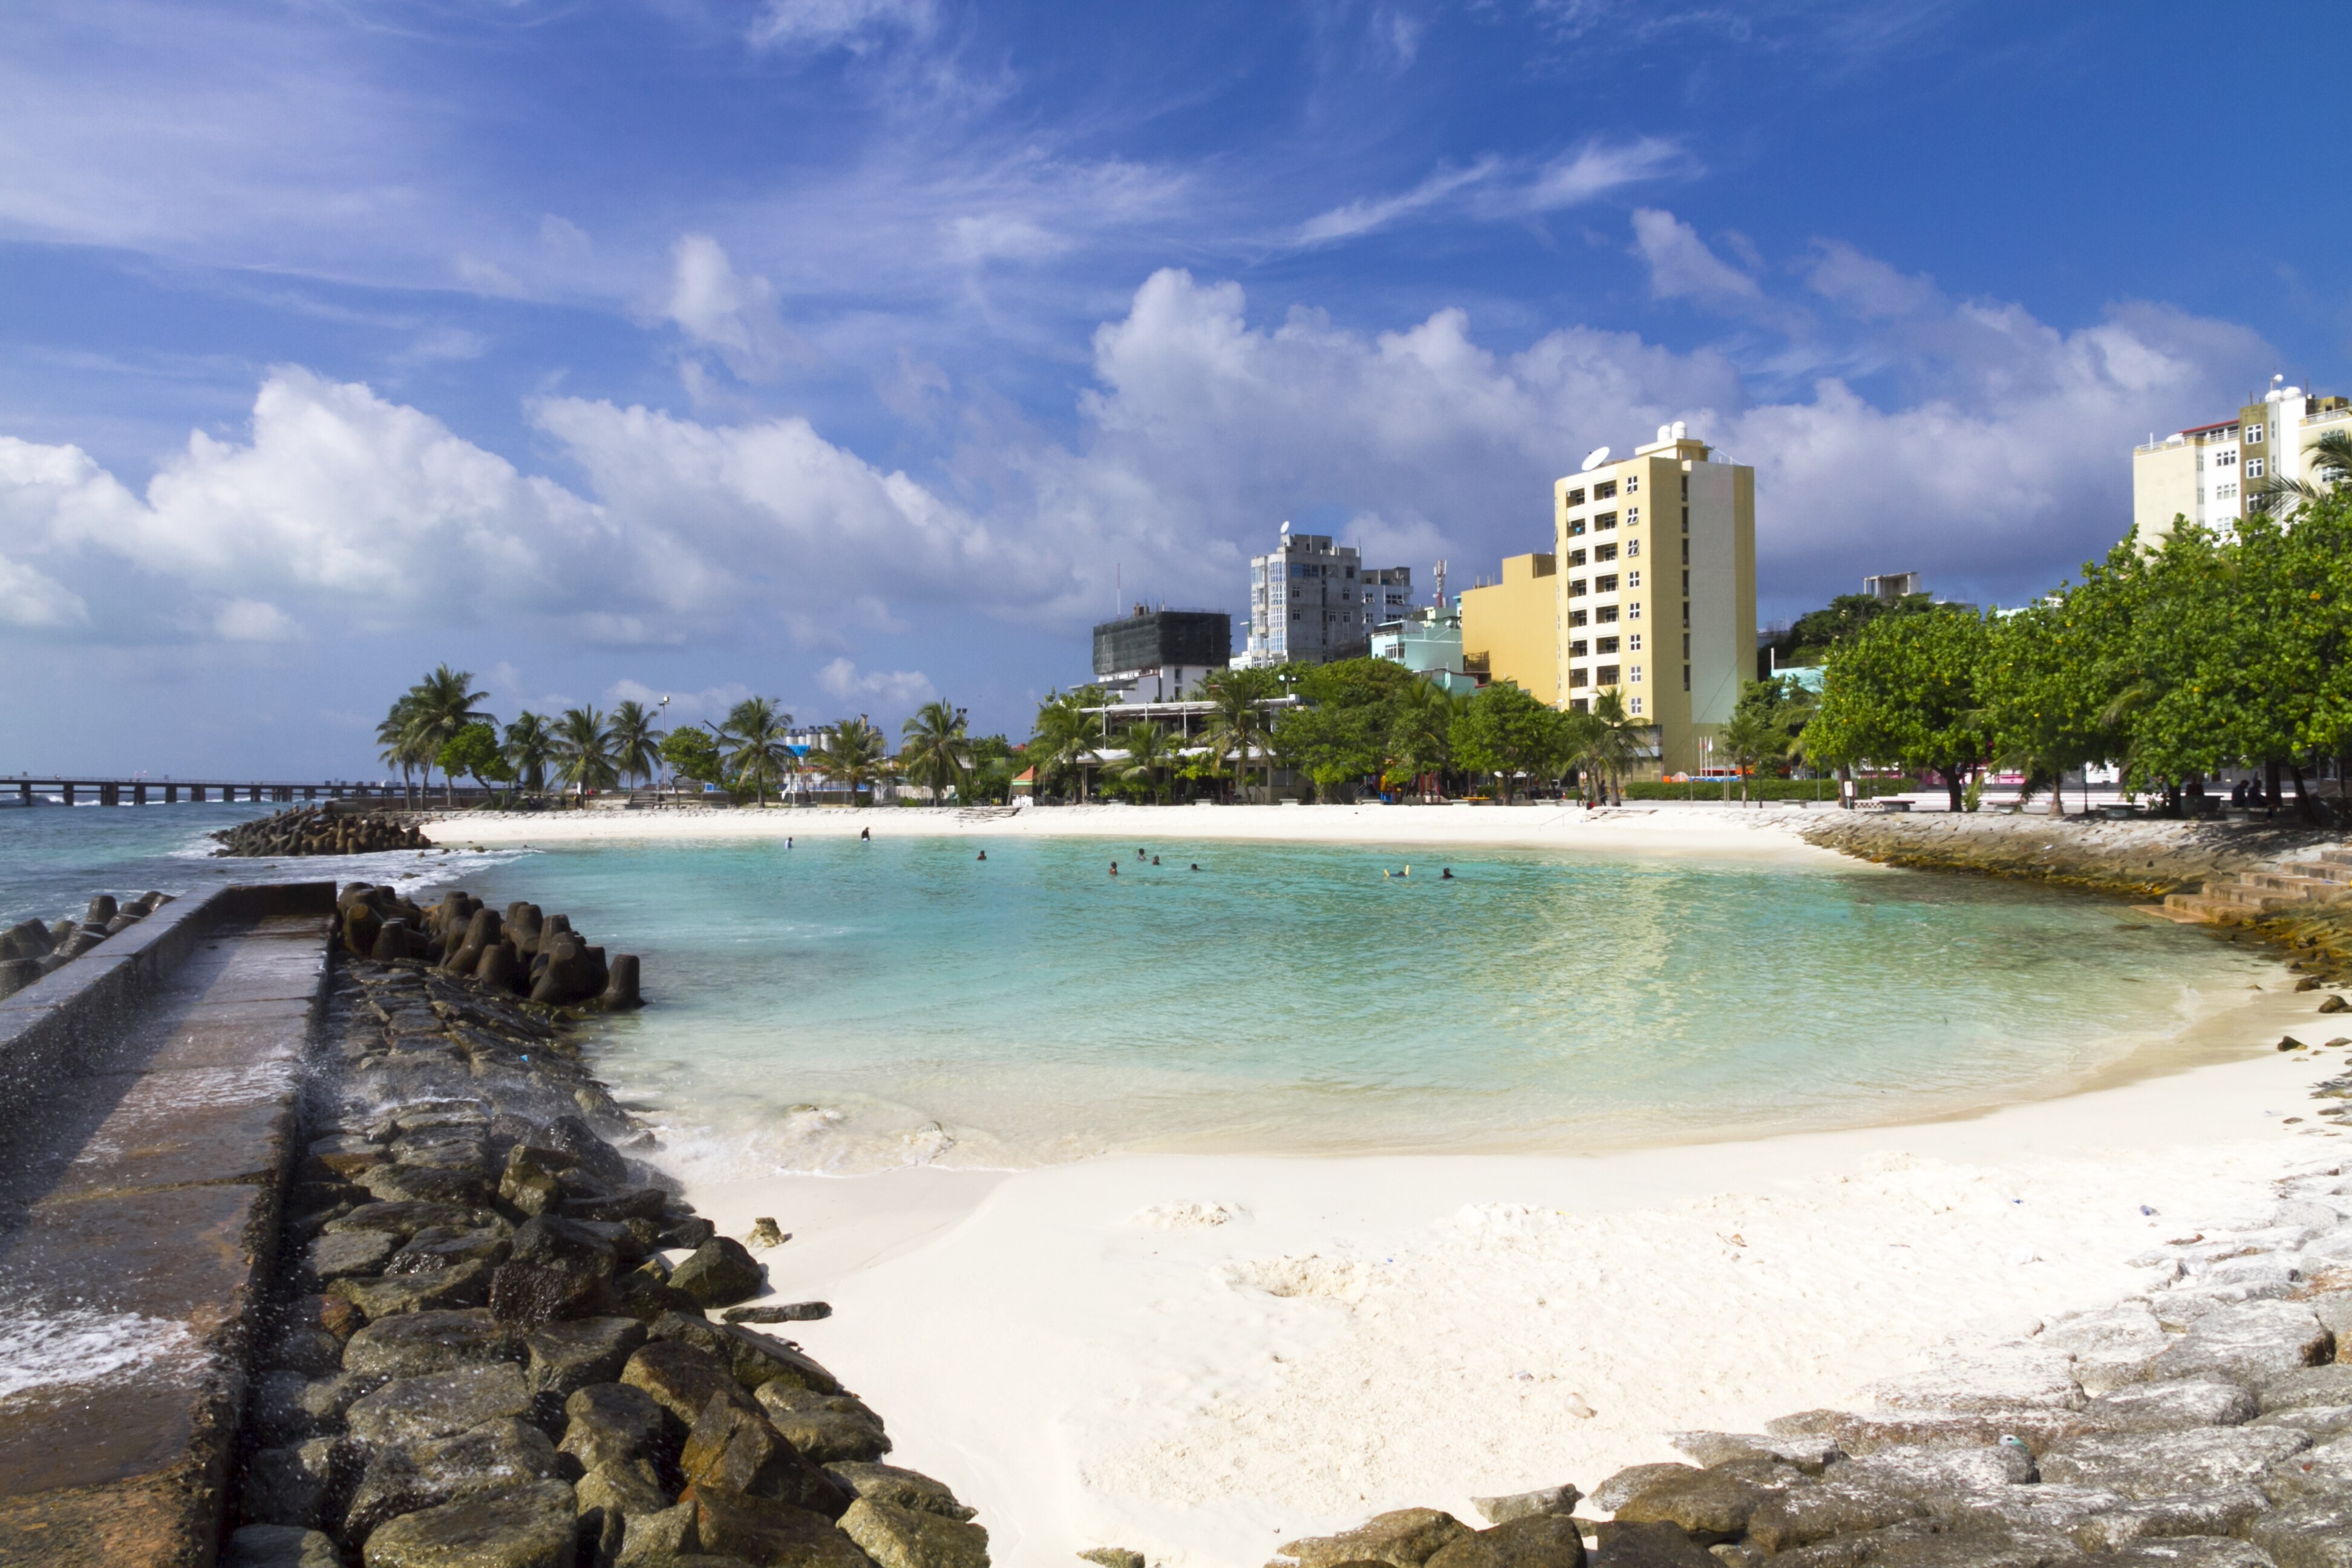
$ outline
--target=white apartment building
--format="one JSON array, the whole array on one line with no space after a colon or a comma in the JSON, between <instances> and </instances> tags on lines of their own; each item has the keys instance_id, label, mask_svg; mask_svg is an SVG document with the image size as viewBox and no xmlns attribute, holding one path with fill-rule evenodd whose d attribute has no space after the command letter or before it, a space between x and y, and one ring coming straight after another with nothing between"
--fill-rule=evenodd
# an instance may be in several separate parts
<instances>
[{"instance_id":1,"label":"white apartment building","mask_svg":"<svg viewBox=\"0 0 2352 1568\"><path fill-rule=\"evenodd\" d=\"M2352 432L2352 404L2341 396L2315 397L2274 376L2273 388L2259 402L2250 401L2231 418L2179 431L2134 448L2134 524L2140 541L2153 548L2169 534L2176 517L2225 531L2244 516L2267 478L2310 479L2308 451L2323 435L2338 430Z\"/></svg>"},{"instance_id":2,"label":"white apartment building","mask_svg":"<svg viewBox=\"0 0 2352 1568\"><path fill-rule=\"evenodd\" d=\"M1382 621L1402 618L1411 600L1411 568L1365 569L1354 546L1336 545L1330 536L1292 533L1285 522L1276 552L1251 559L1251 613L1245 649L1232 660L1236 666L1270 667L1288 662L1318 663L1366 652L1374 628Z\"/></svg>"}]
</instances>

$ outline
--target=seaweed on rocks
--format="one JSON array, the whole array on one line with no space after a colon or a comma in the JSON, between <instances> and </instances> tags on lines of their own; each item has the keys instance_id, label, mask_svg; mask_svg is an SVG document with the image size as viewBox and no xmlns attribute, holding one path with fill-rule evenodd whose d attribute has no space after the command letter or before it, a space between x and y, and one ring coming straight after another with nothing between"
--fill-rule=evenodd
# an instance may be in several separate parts
<instances>
[{"instance_id":1,"label":"seaweed on rocks","mask_svg":"<svg viewBox=\"0 0 2352 1568\"><path fill-rule=\"evenodd\" d=\"M241 1452L227 1562L657 1563L725 1557L872 1566L875 1560L985 1565L987 1536L941 1483L873 1462L890 1447L879 1417L792 1342L706 1318L704 1300L736 1300L749 1253L713 1232L648 1159L656 1146L581 1062L579 1028L614 1002L609 973L561 981L558 1001L530 999L560 951L594 971L607 966L565 920L526 905L493 911L460 892L423 909L389 889L354 884L339 897L338 963L305 1082L306 1153L293 1173ZM665 1252L701 1257L700 1294L670 1286ZM503 952L519 979L484 972Z\"/></svg>"}]
</instances>

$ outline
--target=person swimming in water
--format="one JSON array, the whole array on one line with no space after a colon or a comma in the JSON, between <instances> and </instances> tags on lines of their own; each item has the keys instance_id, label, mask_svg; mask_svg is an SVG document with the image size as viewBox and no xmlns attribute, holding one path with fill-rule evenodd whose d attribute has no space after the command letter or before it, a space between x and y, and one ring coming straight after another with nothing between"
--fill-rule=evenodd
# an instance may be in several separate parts
<instances>
[{"instance_id":1,"label":"person swimming in water","mask_svg":"<svg viewBox=\"0 0 2352 1568\"><path fill-rule=\"evenodd\" d=\"M1197 863L1192 863L1191 868L1191 871L1197 872L1201 869Z\"/></svg>"},{"instance_id":2,"label":"person swimming in water","mask_svg":"<svg viewBox=\"0 0 2352 1568\"><path fill-rule=\"evenodd\" d=\"M986 861L988 858L984 849L978 853L977 860L983 862Z\"/></svg>"},{"instance_id":3,"label":"person swimming in water","mask_svg":"<svg viewBox=\"0 0 2352 1568\"><path fill-rule=\"evenodd\" d=\"M1441 879L1454 879L1454 876L1449 867L1442 870Z\"/></svg>"},{"instance_id":4,"label":"person swimming in water","mask_svg":"<svg viewBox=\"0 0 2352 1568\"><path fill-rule=\"evenodd\" d=\"M860 841L870 841L870 827L866 828L861 828Z\"/></svg>"},{"instance_id":5,"label":"person swimming in water","mask_svg":"<svg viewBox=\"0 0 2352 1568\"><path fill-rule=\"evenodd\" d=\"M1118 873L1118 863L1115 860L1109 863L1109 875L1116 877Z\"/></svg>"},{"instance_id":6,"label":"person swimming in water","mask_svg":"<svg viewBox=\"0 0 2352 1568\"><path fill-rule=\"evenodd\" d=\"M1136 852L1139 861L1146 859L1147 850L1139 847Z\"/></svg>"},{"instance_id":7,"label":"person swimming in water","mask_svg":"<svg viewBox=\"0 0 2352 1568\"><path fill-rule=\"evenodd\" d=\"M1160 856L1152 856L1150 864L1156 867L1160 866L1161 862Z\"/></svg>"}]
</instances>

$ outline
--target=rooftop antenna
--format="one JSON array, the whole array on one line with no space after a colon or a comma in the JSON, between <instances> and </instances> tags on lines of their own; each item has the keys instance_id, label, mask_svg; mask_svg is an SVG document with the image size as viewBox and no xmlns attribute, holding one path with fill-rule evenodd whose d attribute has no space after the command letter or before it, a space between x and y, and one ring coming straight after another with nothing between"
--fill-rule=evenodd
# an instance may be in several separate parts
<instances>
[{"instance_id":1,"label":"rooftop antenna","mask_svg":"<svg viewBox=\"0 0 2352 1568\"><path fill-rule=\"evenodd\" d=\"M1442 610L1446 605L1444 587L1447 572L1447 562L1441 558L1435 563L1434 573L1435 589L1435 605Z\"/></svg>"}]
</instances>

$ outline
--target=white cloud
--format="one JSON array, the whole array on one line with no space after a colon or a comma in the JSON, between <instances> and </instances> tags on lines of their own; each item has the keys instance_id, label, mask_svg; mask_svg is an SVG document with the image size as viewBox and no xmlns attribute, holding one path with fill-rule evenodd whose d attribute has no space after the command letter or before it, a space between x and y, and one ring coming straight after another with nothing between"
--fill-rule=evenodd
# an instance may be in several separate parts
<instances>
[{"instance_id":1,"label":"white cloud","mask_svg":"<svg viewBox=\"0 0 2352 1568\"><path fill-rule=\"evenodd\" d=\"M1425 214L1460 213L1488 221L1515 220L1588 204L1624 186L1675 174L1686 169L1688 160L1676 144L1653 137L1622 143L1589 143L1533 169L1489 154L1460 168L1439 168L1408 191L1386 197L1358 199L1320 214L1301 225L1291 238L1295 246L1314 247L1355 238Z\"/></svg>"},{"instance_id":2,"label":"white cloud","mask_svg":"<svg viewBox=\"0 0 2352 1568\"><path fill-rule=\"evenodd\" d=\"M865 703L889 715L899 715L938 697L937 688L922 671L859 671L851 659L844 656L824 666L817 674L818 685L829 695L845 704Z\"/></svg>"},{"instance_id":3,"label":"white cloud","mask_svg":"<svg viewBox=\"0 0 2352 1568\"><path fill-rule=\"evenodd\" d=\"M658 721L671 729L701 721L722 720L734 706L752 695L751 688L737 681L691 691L654 688L625 677L606 689L601 700L607 709L625 700L634 700L656 713Z\"/></svg>"},{"instance_id":4,"label":"white cloud","mask_svg":"<svg viewBox=\"0 0 2352 1568\"><path fill-rule=\"evenodd\" d=\"M19 564L0 554L0 624L29 629L60 628L88 621L88 607L79 596L31 566Z\"/></svg>"},{"instance_id":5,"label":"white cloud","mask_svg":"<svg viewBox=\"0 0 2352 1568\"><path fill-rule=\"evenodd\" d=\"M859 53L875 47L884 36L895 33L919 37L930 32L936 19L930 0L767 0L750 32L754 42L789 50L820 51L838 47Z\"/></svg>"},{"instance_id":6,"label":"white cloud","mask_svg":"<svg viewBox=\"0 0 2352 1568\"><path fill-rule=\"evenodd\" d=\"M682 237L674 247L672 284L665 313L690 340L715 349L737 375L748 381L772 377L785 358L798 352L798 344L775 312L772 286L764 277L737 274L721 245L709 235L691 234Z\"/></svg>"},{"instance_id":7,"label":"white cloud","mask_svg":"<svg viewBox=\"0 0 2352 1568\"><path fill-rule=\"evenodd\" d=\"M225 642L279 642L296 640L303 634L299 626L277 606L265 601L235 598L221 606L214 616L214 633Z\"/></svg>"},{"instance_id":8,"label":"white cloud","mask_svg":"<svg viewBox=\"0 0 2352 1568\"><path fill-rule=\"evenodd\" d=\"M1762 290L1756 279L1717 258L1691 226L1662 210L1642 208L1633 215L1636 253L1648 266L1650 294L1658 299L1686 298L1711 304L1753 301L1762 299Z\"/></svg>"}]
</instances>

